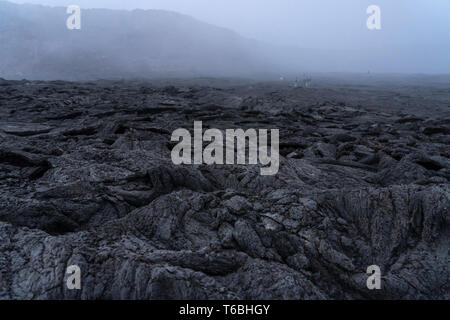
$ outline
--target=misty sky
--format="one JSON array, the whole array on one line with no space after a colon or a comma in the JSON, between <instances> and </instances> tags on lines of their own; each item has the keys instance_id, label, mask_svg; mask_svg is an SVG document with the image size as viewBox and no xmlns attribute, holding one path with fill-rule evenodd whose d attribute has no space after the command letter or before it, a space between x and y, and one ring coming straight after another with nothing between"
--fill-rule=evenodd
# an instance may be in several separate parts
<instances>
[{"instance_id":1,"label":"misty sky","mask_svg":"<svg viewBox=\"0 0 450 320\"><path fill-rule=\"evenodd\" d=\"M437 50L450 48L450 0L337 0L24 0L12 0L10 2L43 4L54 6L64 6L75 4L83 8L140 9L165 9L187 14L205 22L232 29L244 36L280 45L291 45L304 48L339 49L379 48L401 46L415 47L426 46ZM380 5L382 12L382 31L369 31L366 27L366 8L371 4Z\"/></svg>"}]
</instances>

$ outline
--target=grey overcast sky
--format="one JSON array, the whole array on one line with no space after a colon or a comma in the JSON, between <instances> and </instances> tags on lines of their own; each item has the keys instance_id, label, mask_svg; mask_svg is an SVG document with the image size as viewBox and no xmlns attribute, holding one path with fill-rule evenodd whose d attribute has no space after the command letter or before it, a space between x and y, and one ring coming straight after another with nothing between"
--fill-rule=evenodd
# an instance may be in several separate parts
<instances>
[{"instance_id":1,"label":"grey overcast sky","mask_svg":"<svg viewBox=\"0 0 450 320\"><path fill-rule=\"evenodd\" d=\"M291 45L304 48L339 49L351 49L370 48L379 49L389 47L410 47L425 46L433 50L450 49L450 0L253 0L24 0L9 0L18 3L30 3L57 6L78 5L83 8L139 9L164 9L186 14L209 23L234 30L244 36L280 45ZM382 31L369 31L366 27L366 8L372 4L380 5L382 16Z\"/></svg>"}]
</instances>

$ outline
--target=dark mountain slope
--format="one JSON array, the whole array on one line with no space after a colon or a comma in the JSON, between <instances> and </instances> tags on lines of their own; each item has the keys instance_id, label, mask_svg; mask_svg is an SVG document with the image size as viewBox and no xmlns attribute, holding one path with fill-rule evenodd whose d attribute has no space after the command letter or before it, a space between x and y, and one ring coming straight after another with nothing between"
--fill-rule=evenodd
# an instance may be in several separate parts
<instances>
[{"instance_id":1,"label":"dark mountain slope","mask_svg":"<svg viewBox=\"0 0 450 320\"><path fill-rule=\"evenodd\" d=\"M217 75L227 76L234 75L247 75L270 70L269 64L257 53L262 45L252 40L246 39L231 31L204 23L187 16L171 12L156 10L143 10L125 11L98 9L82 10L82 21L81 30L68 30L65 23L69 16L63 7L54 8L34 5L18 5L0 1L0 37L2 50L0 52L0 76L5 78L68 79L76 79L122 77L131 77Z\"/></svg>"}]
</instances>

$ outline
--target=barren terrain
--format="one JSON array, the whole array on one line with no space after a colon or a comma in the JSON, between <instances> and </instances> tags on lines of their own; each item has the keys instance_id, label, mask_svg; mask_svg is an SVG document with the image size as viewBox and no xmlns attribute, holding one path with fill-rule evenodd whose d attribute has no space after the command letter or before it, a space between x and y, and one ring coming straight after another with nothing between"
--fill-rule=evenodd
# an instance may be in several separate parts
<instances>
[{"instance_id":1,"label":"barren terrain","mask_svg":"<svg viewBox=\"0 0 450 320\"><path fill-rule=\"evenodd\" d=\"M431 79L382 79L365 82L358 78L345 82L332 78L319 81L311 88L293 88L290 82L257 82L238 80L95 81L87 82L0 81L0 299L385 299L450 299L450 195L450 81ZM171 132L180 127L192 130L193 122L202 120L204 128L280 128L281 168L276 176L262 177L257 166L175 166L171 160ZM65 285L66 267L79 265L82 273L82 290L68 290ZM366 268L371 265L379 265L382 272L382 290L368 290Z\"/></svg>"}]
</instances>

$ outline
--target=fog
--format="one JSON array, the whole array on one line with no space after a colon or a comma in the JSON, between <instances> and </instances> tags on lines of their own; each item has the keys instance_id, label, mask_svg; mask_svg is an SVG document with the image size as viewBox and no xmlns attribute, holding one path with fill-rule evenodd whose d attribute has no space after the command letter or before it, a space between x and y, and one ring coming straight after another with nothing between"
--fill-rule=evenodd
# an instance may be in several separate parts
<instances>
[{"instance_id":1,"label":"fog","mask_svg":"<svg viewBox=\"0 0 450 320\"><path fill-rule=\"evenodd\" d=\"M163 9L185 14L210 24L232 30L248 39L255 39L261 43L261 59L273 59L275 65L285 70L312 72L320 71L345 72L416 73L450 73L450 0L374 0L368 1L362 0L230 0L112 0L28 0L10 2L29 3L56 6L78 5L83 8L136 9ZM369 16L366 12L367 7L374 4L381 8L381 30L369 30L365 24Z\"/></svg>"}]
</instances>

